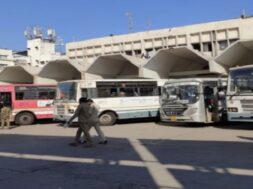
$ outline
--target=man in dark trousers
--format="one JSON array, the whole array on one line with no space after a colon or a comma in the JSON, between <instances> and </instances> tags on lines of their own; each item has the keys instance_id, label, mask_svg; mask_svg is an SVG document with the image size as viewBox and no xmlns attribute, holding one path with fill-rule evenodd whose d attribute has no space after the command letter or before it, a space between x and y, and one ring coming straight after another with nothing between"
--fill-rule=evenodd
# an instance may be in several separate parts
<instances>
[{"instance_id":1,"label":"man in dark trousers","mask_svg":"<svg viewBox=\"0 0 253 189\"><path fill-rule=\"evenodd\" d=\"M100 127L99 120L99 116L98 118L99 112L99 106L91 99L86 100L88 101L90 107L89 112L89 118L88 120L89 128L94 127L100 139L99 145L100 144L107 144L108 142L103 132ZM81 143L80 138L82 133L82 129L79 127L76 134L76 141L78 138L78 143ZM83 143L86 143L86 138L84 134L84 139Z\"/></svg>"}]
</instances>

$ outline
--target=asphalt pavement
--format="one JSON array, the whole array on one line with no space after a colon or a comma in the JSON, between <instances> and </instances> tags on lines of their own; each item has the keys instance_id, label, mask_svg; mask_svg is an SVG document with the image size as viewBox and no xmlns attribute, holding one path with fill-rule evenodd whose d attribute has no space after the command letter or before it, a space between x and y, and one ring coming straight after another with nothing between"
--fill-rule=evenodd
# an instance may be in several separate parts
<instances>
[{"instance_id":1,"label":"asphalt pavement","mask_svg":"<svg viewBox=\"0 0 253 189\"><path fill-rule=\"evenodd\" d=\"M9 130L0 130L0 188L7 189L25 188L40 189L133 189L155 189L159 188L174 189L214 189L251 189L253 185L253 125L230 125L214 126L186 125L180 126L151 122L139 122L137 123L122 123L112 126L102 128L106 135L109 143L105 145L98 144L99 140L93 128L91 132L96 147L92 148L86 148L82 146L72 147L68 145L73 139L77 128L64 128L56 123L44 123L28 126L13 127Z\"/></svg>"}]
</instances>

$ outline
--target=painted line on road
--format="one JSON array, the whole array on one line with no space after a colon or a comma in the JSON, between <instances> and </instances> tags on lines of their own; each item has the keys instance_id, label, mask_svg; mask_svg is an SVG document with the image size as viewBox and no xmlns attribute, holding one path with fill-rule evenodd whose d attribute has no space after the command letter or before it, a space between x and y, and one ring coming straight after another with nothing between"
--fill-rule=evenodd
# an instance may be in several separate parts
<instances>
[{"instance_id":1,"label":"painted line on road","mask_svg":"<svg viewBox=\"0 0 253 189\"><path fill-rule=\"evenodd\" d=\"M177 164L162 164L148 151L143 149L144 146L140 146L135 142L133 144L137 152L142 154L141 157L144 158L143 161L123 160L116 161L114 160L106 161L106 163L103 159L87 158L65 157L61 156L43 155L28 154L14 153L4 152L0 152L0 157L12 158L23 159L40 160L51 161L68 162L75 163L100 164L104 164L124 166L137 167L146 167L154 174L155 170L159 172L161 168L163 174L168 176L168 174L163 172L167 169L168 170L196 171L199 172L213 172L219 174L227 174L243 176L253 176L253 169L228 168L208 167L201 166L197 166ZM153 168L153 166L158 167L159 168ZM157 180L161 183L163 181ZM157 176L155 174L155 179Z\"/></svg>"},{"instance_id":2,"label":"painted line on road","mask_svg":"<svg viewBox=\"0 0 253 189\"><path fill-rule=\"evenodd\" d=\"M178 181L159 161L138 139L134 139L129 139L129 141L132 146L141 158L146 165L147 168L152 177L157 185L158 186L161 188L169 188L180 189L184 187L178 182Z\"/></svg>"}]
</instances>

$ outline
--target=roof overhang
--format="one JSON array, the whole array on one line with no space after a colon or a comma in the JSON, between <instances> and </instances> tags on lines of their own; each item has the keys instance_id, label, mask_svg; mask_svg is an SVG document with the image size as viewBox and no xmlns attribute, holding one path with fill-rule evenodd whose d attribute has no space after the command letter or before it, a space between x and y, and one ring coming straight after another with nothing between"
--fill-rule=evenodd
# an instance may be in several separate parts
<instances>
[{"instance_id":1,"label":"roof overhang","mask_svg":"<svg viewBox=\"0 0 253 189\"><path fill-rule=\"evenodd\" d=\"M79 62L72 61L68 59L59 59L57 60L51 61L45 65L41 71L39 72L38 76L44 78L52 79L56 81L74 80L77 79L83 79L82 77L85 70L85 64L83 64Z\"/></svg>"},{"instance_id":2,"label":"roof overhang","mask_svg":"<svg viewBox=\"0 0 253 189\"><path fill-rule=\"evenodd\" d=\"M202 75L222 74L226 73L222 66L219 65L210 58L191 48L187 47L176 47L178 48L163 49L159 50L143 67L140 72L140 76L148 78L159 78L178 77Z\"/></svg>"},{"instance_id":3,"label":"roof overhang","mask_svg":"<svg viewBox=\"0 0 253 189\"><path fill-rule=\"evenodd\" d=\"M116 54L114 55L107 55L99 56L87 69L85 74L87 79L91 79L116 78L138 78L139 76L139 67L143 65L144 65L145 60L140 58L135 57L123 54Z\"/></svg>"},{"instance_id":4,"label":"roof overhang","mask_svg":"<svg viewBox=\"0 0 253 189\"><path fill-rule=\"evenodd\" d=\"M253 40L241 40L239 41L238 41L233 44L228 48L221 54L215 58L215 61L221 65L227 70L232 67L248 65L253 63Z\"/></svg>"},{"instance_id":5,"label":"roof overhang","mask_svg":"<svg viewBox=\"0 0 253 189\"><path fill-rule=\"evenodd\" d=\"M38 74L41 69L36 67L28 66L10 66L5 68L4 68L2 72L0 74L0 80L1 82L12 83L34 83L34 77Z\"/></svg>"}]
</instances>

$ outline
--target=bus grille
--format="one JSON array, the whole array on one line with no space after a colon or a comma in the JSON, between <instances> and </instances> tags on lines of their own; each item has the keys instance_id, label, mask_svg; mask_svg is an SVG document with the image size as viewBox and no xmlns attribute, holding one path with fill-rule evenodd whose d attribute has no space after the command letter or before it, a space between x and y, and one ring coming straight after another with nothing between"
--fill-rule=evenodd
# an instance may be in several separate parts
<instances>
[{"instance_id":1,"label":"bus grille","mask_svg":"<svg viewBox=\"0 0 253 189\"><path fill-rule=\"evenodd\" d=\"M163 108L163 110L167 116L178 116L183 115L183 114L186 109L187 108L178 108L172 107L174 108L170 107L172 108Z\"/></svg>"},{"instance_id":2,"label":"bus grille","mask_svg":"<svg viewBox=\"0 0 253 189\"><path fill-rule=\"evenodd\" d=\"M57 114L65 114L65 106L63 105L57 105Z\"/></svg>"},{"instance_id":3,"label":"bus grille","mask_svg":"<svg viewBox=\"0 0 253 189\"><path fill-rule=\"evenodd\" d=\"M253 112L253 100L244 100L246 99L242 100L241 101L240 100L243 111L249 112Z\"/></svg>"}]
</instances>

